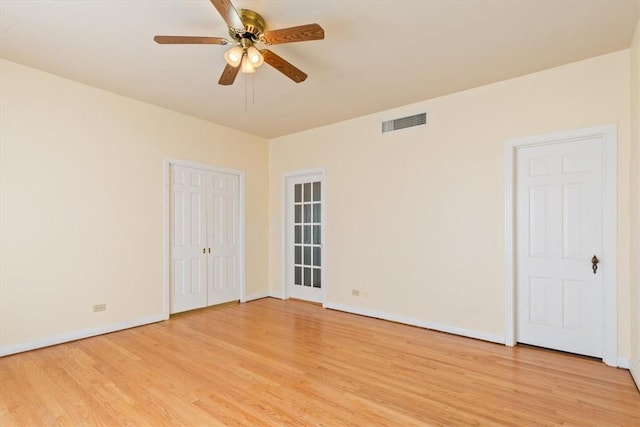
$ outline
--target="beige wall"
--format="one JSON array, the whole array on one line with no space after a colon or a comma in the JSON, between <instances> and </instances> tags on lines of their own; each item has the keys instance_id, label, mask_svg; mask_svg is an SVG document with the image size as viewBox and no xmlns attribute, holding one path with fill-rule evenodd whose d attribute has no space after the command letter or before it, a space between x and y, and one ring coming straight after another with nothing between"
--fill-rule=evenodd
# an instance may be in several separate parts
<instances>
[{"instance_id":1,"label":"beige wall","mask_svg":"<svg viewBox=\"0 0 640 427\"><path fill-rule=\"evenodd\" d=\"M327 194L326 300L330 303L500 336L505 334L505 242L504 207L505 169L504 148L506 139L611 123L618 124L619 184L618 248L619 252L619 357L629 357L629 246L629 50L619 52L400 108L276 139L270 141L270 291L276 294L281 292L281 177L283 173L322 166L326 170ZM425 110L429 113L430 126L380 136L380 120ZM351 289L365 291L369 297L353 297Z\"/></svg>"},{"instance_id":2,"label":"beige wall","mask_svg":"<svg viewBox=\"0 0 640 427\"><path fill-rule=\"evenodd\" d=\"M631 171L630 191L631 209L631 251L630 255L631 279L631 326L630 330L631 336L631 369L640 388L640 20L635 32L631 52Z\"/></svg>"},{"instance_id":3,"label":"beige wall","mask_svg":"<svg viewBox=\"0 0 640 427\"><path fill-rule=\"evenodd\" d=\"M266 140L67 80L13 63L2 60L0 68L0 344L3 348L133 322L163 313L163 158L169 157L239 169L246 172L247 295L267 292L267 268L268 145ZM107 303L107 312L92 313L92 305Z\"/></svg>"},{"instance_id":4,"label":"beige wall","mask_svg":"<svg viewBox=\"0 0 640 427\"><path fill-rule=\"evenodd\" d=\"M162 273L162 167L165 156L244 170L247 178L247 295L281 291L281 174L306 168L325 167L327 175L327 302L495 335L504 334L504 140L511 138L608 123L618 124L619 356L632 359L636 372L640 366L638 245L640 224L640 180L629 159L640 164L638 105L640 101L638 70L638 30L632 49L269 141L159 108L2 60L0 66L0 340L2 348L138 321L162 313L163 294ZM430 117L429 127L380 136L380 120L426 110ZM90 310L95 303L107 303L107 312L95 314ZM351 288L365 291L369 297L351 297Z\"/></svg>"}]
</instances>

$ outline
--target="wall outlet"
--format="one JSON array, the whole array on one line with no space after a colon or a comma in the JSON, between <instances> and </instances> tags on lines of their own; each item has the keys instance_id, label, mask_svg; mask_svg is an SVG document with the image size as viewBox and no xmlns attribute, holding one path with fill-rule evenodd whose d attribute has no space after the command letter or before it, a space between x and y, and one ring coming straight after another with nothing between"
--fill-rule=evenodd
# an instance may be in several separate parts
<instances>
[{"instance_id":1,"label":"wall outlet","mask_svg":"<svg viewBox=\"0 0 640 427\"><path fill-rule=\"evenodd\" d=\"M368 292L364 291L361 291L360 294L360 296L364 297L368 297L369 296Z\"/></svg>"},{"instance_id":2,"label":"wall outlet","mask_svg":"<svg viewBox=\"0 0 640 427\"><path fill-rule=\"evenodd\" d=\"M358 296L360 295L360 291L355 289L352 289L352 296Z\"/></svg>"},{"instance_id":3,"label":"wall outlet","mask_svg":"<svg viewBox=\"0 0 640 427\"><path fill-rule=\"evenodd\" d=\"M97 304L93 306L93 312L97 312L106 311L106 304Z\"/></svg>"}]
</instances>

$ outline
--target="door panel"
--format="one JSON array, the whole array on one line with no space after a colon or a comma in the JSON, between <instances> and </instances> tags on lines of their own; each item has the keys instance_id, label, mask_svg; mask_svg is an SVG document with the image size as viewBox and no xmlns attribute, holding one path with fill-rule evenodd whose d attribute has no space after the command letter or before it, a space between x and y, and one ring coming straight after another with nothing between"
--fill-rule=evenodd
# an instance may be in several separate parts
<instances>
[{"instance_id":1,"label":"door panel","mask_svg":"<svg viewBox=\"0 0 640 427\"><path fill-rule=\"evenodd\" d=\"M202 307L206 305L206 256L203 252L206 245L205 224L205 175L203 171L195 169L173 166L171 170L172 177L171 210L171 312L175 313L191 309Z\"/></svg>"},{"instance_id":2,"label":"door panel","mask_svg":"<svg viewBox=\"0 0 640 427\"><path fill-rule=\"evenodd\" d=\"M546 299L547 295L547 289L549 286L549 279L536 277L531 277L529 281L529 323L543 325L548 323L546 307L550 304Z\"/></svg>"},{"instance_id":3,"label":"door panel","mask_svg":"<svg viewBox=\"0 0 640 427\"><path fill-rule=\"evenodd\" d=\"M582 259L588 256L585 245L582 240L583 236L588 235L587 222L585 216L585 199L587 198L588 188L584 183L575 183L573 184L564 184L563 189L563 254L565 258Z\"/></svg>"},{"instance_id":4,"label":"door panel","mask_svg":"<svg viewBox=\"0 0 640 427\"><path fill-rule=\"evenodd\" d=\"M212 249L208 257L209 276L208 281L208 305L223 303L240 299L239 266L240 245L239 240L239 176L207 171L207 184L209 189L207 195L207 223L211 225L207 234L207 246Z\"/></svg>"},{"instance_id":5,"label":"door panel","mask_svg":"<svg viewBox=\"0 0 640 427\"><path fill-rule=\"evenodd\" d=\"M547 186L532 186L529 191L530 198L529 229L529 252L531 257L542 257L549 256L549 234L551 230L549 222L549 205L548 201L550 198L551 187Z\"/></svg>"},{"instance_id":6,"label":"door panel","mask_svg":"<svg viewBox=\"0 0 640 427\"><path fill-rule=\"evenodd\" d=\"M585 304L585 290L587 286L584 281L572 280L563 280L563 289L564 293L563 298L564 303L563 312L564 316L563 321L563 325L565 329L574 330L578 331L586 326L584 315L588 315L588 313L583 313Z\"/></svg>"},{"instance_id":7,"label":"door panel","mask_svg":"<svg viewBox=\"0 0 640 427\"><path fill-rule=\"evenodd\" d=\"M603 289L602 274L592 274L591 257L602 253L602 141L598 138L588 138L583 140L530 147L519 149L516 157L517 273L517 337L520 342L601 358L603 346L603 308L602 301Z\"/></svg>"}]
</instances>

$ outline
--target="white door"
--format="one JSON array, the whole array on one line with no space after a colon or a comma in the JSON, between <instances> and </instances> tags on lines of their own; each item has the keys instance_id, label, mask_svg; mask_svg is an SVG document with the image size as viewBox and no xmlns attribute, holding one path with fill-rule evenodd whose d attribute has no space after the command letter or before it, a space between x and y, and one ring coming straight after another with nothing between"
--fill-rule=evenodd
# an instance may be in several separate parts
<instances>
[{"instance_id":1,"label":"white door","mask_svg":"<svg viewBox=\"0 0 640 427\"><path fill-rule=\"evenodd\" d=\"M241 293L242 245L240 239L241 224L240 217L240 179L239 175L177 165L170 165L171 187L171 220L170 313L176 313L240 299Z\"/></svg>"},{"instance_id":2,"label":"white door","mask_svg":"<svg viewBox=\"0 0 640 427\"><path fill-rule=\"evenodd\" d=\"M322 174L291 176L287 181L287 234L288 238L287 259L287 280L289 297L315 302L322 302L323 298L322 260L323 250L323 203Z\"/></svg>"},{"instance_id":3,"label":"white door","mask_svg":"<svg viewBox=\"0 0 640 427\"><path fill-rule=\"evenodd\" d=\"M177 166L172 166L171 171L171 280L171 312L174 313L206 306L207 302L206 276L207 270L205 249L206 245L205 201L206 189L205 172L201 170Z\"/></svg>"},{"instance_id":4,"label":"white door","mask_svg":"<svg viewBox=\"0 0 640 427\"><path fill-rule=\"evenodd\" d=\"M239 257L240 253L239 234L239 176L207 171L207 219L208 275L207 281L208 295L207 306L236 300L240 299L239 268Z\"/></svg>"},{"instance_id":5,"label":"white door","mask_svg":"<svg viewBox=\"0 0 640 427\"><path fill-rule=\"evenodd\" d=\"M603 209L602 138L594 137L574 141L520 148L516 155L516 222L517 338L518 342L602 358L603 348L603 276L601 271L594 271L592 257L602 257L603 239Z\"/></svg>"}]
</instances>

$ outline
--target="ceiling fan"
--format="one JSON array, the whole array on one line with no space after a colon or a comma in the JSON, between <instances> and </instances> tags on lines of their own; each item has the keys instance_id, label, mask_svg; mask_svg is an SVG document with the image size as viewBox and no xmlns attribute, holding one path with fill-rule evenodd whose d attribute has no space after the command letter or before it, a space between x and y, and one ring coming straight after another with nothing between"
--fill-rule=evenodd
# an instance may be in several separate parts
<instances>
[{"instance_id":1,"label":"ceiling fan","mask_svg":"<svg viewBox=\"0 0 640 427\"><path fill-rule=\"evenodd\" d=\"M259 43L271 45L324 39L324 31L321 26L315 23L269 31L265 31L266 23L263 17L256 12L248 9L236 10L229 0L210 0L227 24L232 41L219 37L181 36L155 36L154 40L160 44L200 44L233 45L225 54L226 65L218 82L221 85L232 85L239 71L246 73L253 73L264 61L297 83L304 81L308 77L305 73L273 52L267 49L259 49L254 46Z\"/></svg>"}]
</instances>

